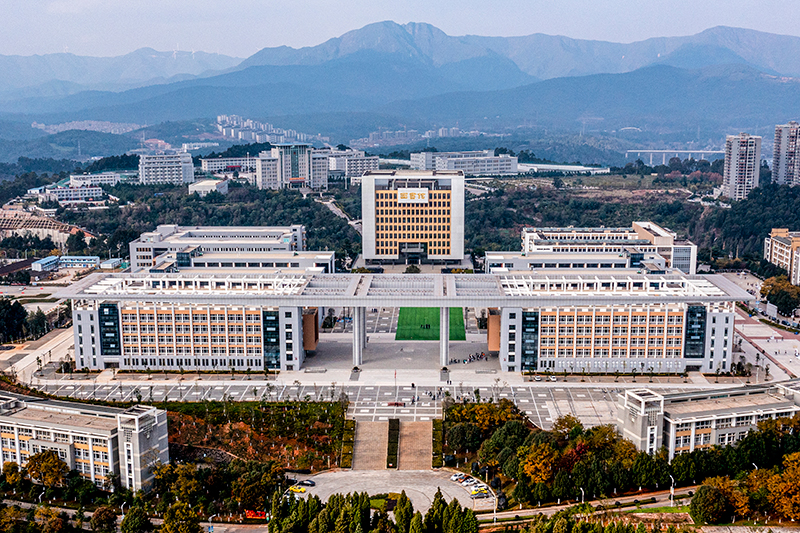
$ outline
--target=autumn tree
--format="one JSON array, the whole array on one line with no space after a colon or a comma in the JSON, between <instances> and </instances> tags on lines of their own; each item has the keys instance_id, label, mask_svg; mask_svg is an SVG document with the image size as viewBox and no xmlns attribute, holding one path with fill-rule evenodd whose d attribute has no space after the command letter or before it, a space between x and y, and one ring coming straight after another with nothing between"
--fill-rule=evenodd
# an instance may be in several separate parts
<instances>
[{"instance_id":1,"label":"autumn tree","mask_svg":"<svg viewBox=\"0 0 800 533\"><path fill-rule=\"evenodd\" d=\"M695 523L701 525L705 523L712 524L717 524L729 517L730 512L730 508L724 494L718 488L707 485L703 485L697 491L693 497L691 502L689 511L691 516Z\"/></svg>"},{"instance_id":2,"label":"autumn tree","mask_svg":"<svg viewBox=\"0 0 800 533\"><path fill-rule=\"evenodd\" d=\"M3 463L3 473L5 477L6 482L11 485L15 485L20 482L23 478L24 470L20 469L18 463L9 461Z\"/></svg>"},{"instance_id":3,"label":"autumn tree","mask_svg":"<svg viewBox=\"0 0 800 533\"><path fill-rule=\"evenodd\" d=\"M46 450L30 457L27 464L27 470L32 480L45 486L50 488L62 485L66 475L69 471L67 464L59 458L55 451L50 450Z\"/></svg>"},{"instance_id":4,"label":"autumn tree","mask_svg":"<svg viewBox=\"0 0 800 533\"><path fill-rule=\"evenodd\" d=\"M164 521L161 529L161 533L201 533L202 529L199 525L199 518L188 503L182 502L178 502L169 507L164 516Z\"/></svg>"},{"instance_id":5,"label":"autumn tree","mask_svg":"<svg viewBox=\"0 0 800 533\"><path fill-rule=\"evenodd\" d=\"M785 455L783 463L783 471L779 474L775 474L770 480L768 485L771 498L776 510L787 519L795 520L800 520L800 452Z\"/></svg>"},{"instance_id":6,"label":"autumn tree","mask_svg":"<svg viewBox=\"0 0 800 533\"><path fill-rule=\"evenodd\" d=\"M747 493L742 489L747 487L740 487L739 483L732 481L728 476L717 476L705 480L703 484L717 488L724 496L728 504L739 517L746 517L750 515L750 511L748 497Z\"/></svg>"},{"instance_id":7,"label":"autumn tree","mask_svg":"<svg viewBox=\"0 0 800 533\"><path fill-rule=\"evenodd\" d=\"M114 510L109 507L102 506L97 508L91 517L90 524L93 531L97 533L114 533L116 530L116 524L117 516Z\"/></svg>"},{"instance_id":8,"label":"autumn tree","mask_svg":"<svg viewBox=\"0 0 800 533\"><path fill-rule=\"evenodd\" d=\"M533 483L549 483L555 474L556 463L558 456L557 452L548 444L532 444L532 446L519 448L518 453L522 470L529 477Z\"/></svg>"}]
</instances>

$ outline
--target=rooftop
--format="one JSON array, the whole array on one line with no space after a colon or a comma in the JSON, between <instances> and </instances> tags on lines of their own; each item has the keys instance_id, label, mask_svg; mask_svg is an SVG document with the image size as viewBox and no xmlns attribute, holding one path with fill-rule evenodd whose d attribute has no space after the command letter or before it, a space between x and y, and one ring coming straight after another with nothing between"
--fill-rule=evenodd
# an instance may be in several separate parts
<instances>
[{"instance_id":1,"label":"rooftop","mask_svg":"<svg viewBox=\"0 0 800 533\"><path fill-rule=\"evenodd\" d=\"M797 407L792 399L773 392L757 391L748 393L747 389L738 395L721 396L692 401L683 401L676 403L668 401L664 408L665 416L673 420L681 420L711 416L744 414L756 411L785 411Z\"/></svg>"}]
</instances>

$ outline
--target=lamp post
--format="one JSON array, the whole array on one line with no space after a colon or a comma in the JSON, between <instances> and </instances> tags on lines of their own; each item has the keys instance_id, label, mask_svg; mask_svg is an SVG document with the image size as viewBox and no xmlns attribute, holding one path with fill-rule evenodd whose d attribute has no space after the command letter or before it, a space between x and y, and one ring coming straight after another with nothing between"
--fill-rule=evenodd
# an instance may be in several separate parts
<instances>
[{"instance_id":1,"label":"lamp post","mask_svg":"<svg viewBox=\"0 0 800 533\"><path fill-rule=\"evenodd\" d=\"M121 513L121 517L124 521L125 516L124 511L124 506L125 506L127 502L122 502L121 506L120 507Z\"/></svg>"},{"instance_id":2,"label":"lamp post","mask_svg":"<svg viewBox=\"0 0 800 533\"><path fill-rule=\"evenodd\" d=\"M585 492L583 488L582 487L580 488L582 496L581 501L582 504L585 503Z\"/></svg>"},{"instance_id":3,"label":"lamp post","mask_svg":"<svg viewBox=\"0 0 800 533\"><path fill-rule=\"evenodd\" d=\"M675 483L674 479L672 475L669 475L671 481L670 496L671 503L671 507L674 507L674 483Z\"/></svg>"}]
</instances>

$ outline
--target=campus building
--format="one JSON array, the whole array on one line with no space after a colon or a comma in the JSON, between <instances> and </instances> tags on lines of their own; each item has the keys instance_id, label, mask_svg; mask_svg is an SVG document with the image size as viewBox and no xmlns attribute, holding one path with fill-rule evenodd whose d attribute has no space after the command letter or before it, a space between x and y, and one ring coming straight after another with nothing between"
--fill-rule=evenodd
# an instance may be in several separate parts
<instances>
[{"instance_id":1,"label":"campus building","mask_svg":"<svg viewBox=\"0 0 800 533\"><path fill-rule=\"evenodd\" d=\"M189 194L197 193L199 196L203 197L212 192L216 192L223 195L227 194L229 184L228 180L213 180L209 179L193 183L189 185Z\"/></svg>"},{"instance_id":2,"label":"campus building","mask_svg":"<svg viewBox=\"0 0 800 533\"><path fill-rule=\"evenodd\" d=\"M550 270L565 273L569 271L601 269L638 269L643 272L655 274L665 273L667 268L665 259L656 253L643 253L633 246L618 253L601 253L575 252L567 254L544 252L530 255L519 252L486 252L484 266L486 273L495 274L507 272L532 271L546 271Z\"/></svg>"},{"instance_id":3,"label":"campus building","mask_svg":"<svg viewBox=\"0 0 800 533\"><path fill-rule=\"evenodd\" d=\"M221 173L238 171L239 172L255 172L258 164L258 158L254 156L247 156L236 158L224 158L220 157L216 158L201 159L201 168L203 172L212 173Z\"/></svg>"},{"instance_id":4,"label":"campus building","mask_svg":"<svg viewBox=\"0 0 800 533\"><path fill-rule=\"evenodd\" d=\"M86 174L70 175L69 187L97 186L104 185L109 186L113 186L117 184L121 181L121 174L114 172L102 172L104 173L92 174Z\"/></svg>"},{"instance_id":5,"label":"campus building","mask_svg":"<svg viewBox=\"0 0 800 533\"><path fill-rule=\"evenodd\" d=\"M186 227L175 225L159 225L154 232L144 233L129 244L130 249L131 267L133 272L156 265L156 258L167 252L177 253L199 247L204 252L248 253L278 251L304 251L306 244L305 226L295 225L283 227L226 227L204 226Z\"/></svg>"},{"instance_id":6,"label":"campus building","mask_svg":"<svg viewBox=\"0 0 800 533\"><path fill-rule=\"evenodd\" d=\"M461 171L468 176L514 174L518 174L518 158L505 154L495 155L490 149L481 151L443 152L428 152L414 153L410 155L411 169L422 170L450 170Z\"/></svg>"},{"instance_id":7,"label":"campus building","mask_svg":"<svg viewBox=\"0 0 800 533\"><path fill-rule=\"evenodd\" d=\"M796 380L770 385L752 385L706 391L661 394L646 388L627 391L619 397L617 426L622 436L632 441L639 450L654 454L664 446L668 451L670 461L677 455L698 450L705 450L717 445L730 445L744 438L749 431L757 429L758 422L771 419L790 418L800 411L800 383Z\"/></svg>"},{"instance_id":8,"label":"campus building","mask_svg":"<svg viewBox=\"0 0 800 533\"><path fill-rule=\"evenodd\" d=\"M368 172L362 176L362 253L366 264L435 262L457 264L464 260L464 173L459 171L380 170Z\"/></svg>"},{"instance_id":9,"label":"campus building","mask_svg":"<svg viewBox=\"0 0 800 533\"><path fill-rule=\"evenodd\" d=\"M502 371L643 372L728 371L732 362L734 302L750 299L749 294L721 276L689 276L678 273L659 275L598 271L583 275L520 273L497 275L453 274L327 274L280 272L248 272L236 271L214 272L94 274L59 292L58 297L72 299L76 366L94 369L115 368L163 370L263 369L300 370L307 351L317 349L319 323L326 307L353 309L353 366L361 366L366 342L366 309L378 307L440 307L440 364L449 364L449 308L477 307L491 309L487 338L490 351L499 351L499 365Z\"/></svg>"},{"instance_id":10,"label":"campus building","mask_svg":"<svg viewBox=\"0 0 800 533\"><path fill-rule=\"evenodd\" d=\"M153 265L146 270L151 273L169 273L193 271L215 273L226 271L242 271L250 273L261 271L282 271L320 273L331 273L335 271L335 251L282 251L240 252L236 251L204 252L202 246L193 246L185 248L179 252L166 252L156 257Z\"/></svg>"},{"instance_id":11,"label":"campus building","mask_svg":"<svg viewBox=\"0 0 800 533\"><path fill-rule=\"evenodd\" d=\"M316 151L322 154L327 154L329 165L329 171L338 173L346 178L350 178L354 184L359 183L362 175L369 171L375 171L379 169L379 156L366 156L364 151L351 149L346 150L325 150Z\"/></svg>"},{"instance_id":12,"label":"campus building","mask_svg":"<svg viewBox=\"0 0 800 533\"><path fill-rule=\"evenodd\" d=\"M649 260L659 262L655 255L660 256L667 267L692 275L696 273L697 246L691 242L678 240L676 233L650 222L633 222L631 227L615 228L582 228L578 227L554 228L523 228L522 233L522 252L515 261L528 263L528 267L522 270L548 268L621 268L623 262L635 269L641 262ZM617 260L607 256L617 254ZM514 252L503 252L510 255Z\"/></svg>"},{"instance_id":13,"label":"campus building","mask_svg":"<svg viewBox=\"0 0 800 533\"><path fill-rule=\"evenodd\" d=\"M737 135L728 135L726 140L722 195L734 200L741 200L747 198L751 190L759 186L761 149L762 138L758 136L752 136L746 133L741 133Z\"/></svg>"},{"instance_id":14,"label":"campus building","mask_svg":"<svg viewBox=\"0 0 800 533\"><path fill-rule=\"evenodd\" d=\"M100 264L100 260L99 256L84 256L52 255L33 262L31 266L31 271L40 272L56 270L60 268L85 269L90 268L97 268Z\"/></svg>"},{"instance_id":15,"label":"campus building","mask_svg":"<svg viewBox=\"0 0 800 533\"><path fill-rule=\"evenodd\" d=\"M164 184L182 185L194 182L194 169L191 154L187 152L170 152L161 154L143 154L139 156L139 183L143 185Z\"/></svg>"},{"instance_id":16,"label":"campus building","mask_svg":"<svg viewBox=\"0 0 800 533\"><path fill-rule=\"evenodd\" d=\"M261 189L277 189L306 187L317 190L327 189L329 165L328 156L324 153L317 153L310 144L280 144L273 146L270 152L263 151L259 154L256 169L256 186Z\"/></svg>"},{"instance_id":17,"label":"campus building","mask_svg":"<svg viewBox=\"0 0 800 533\"><path fill-rule=\"evenodd\" d=\"M773 150L772 182L777 184L800 185L800 124L791 120L788 124L776 125Z\"/></svg>"},{"instance_id":18,"label":"campus building","mask_svg":"<svg viewBox=\"0 0 800 533\"><path fill-rule=\"evenodd\" d=\"M46 450L52 450L73 470L99 487L112 488L110 476L116 476L122 487L132 491L149 490L154 478L151 470L157 463L169 463L167 420L166 411L143 405L135 405L127 409L123 409L30 397L4 392L0 397L0 433L2 437L2 464L12 462L24 467L31 456Z\"/></svg>"},{"instance_id":19,"label":"campus building","mask_svg":"<svg viewBox=\"0 0 800 533\"><path fill-rule=\"evenodd\" d=\"M773 228L769 237L765 238L764 247L764 259L773 264L782 268L788 272L791 284L800 285L800 232L791 232L785 228Z\"/></svg>"}]
</instances>

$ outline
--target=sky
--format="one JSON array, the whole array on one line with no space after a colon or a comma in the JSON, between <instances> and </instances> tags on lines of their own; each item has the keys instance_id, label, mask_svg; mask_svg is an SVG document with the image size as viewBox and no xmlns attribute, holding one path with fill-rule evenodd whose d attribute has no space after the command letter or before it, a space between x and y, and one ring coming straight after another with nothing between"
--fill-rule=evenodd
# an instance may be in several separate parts
<instances>
[{"instance_id":1,"label":"sky","mask_svg":"<svg viewBox=\"0 0 800 533\"><path fill-rule=\"evenodd\" d=\"M311 46L373 22L392 20L399 23L427 22L452 35L477 35L510 36L538 33L619 42L633 42L651 37L689 35L717 25L736 26L769 32L800 36L800 4L789 0L381 0L0 0L0 55L23 55L68 52L80 55L107 56L120 55L146 46L160 50L192 50L246 57L265 47L286 45L294 47Z\"/></svg>"}]
</instances>

